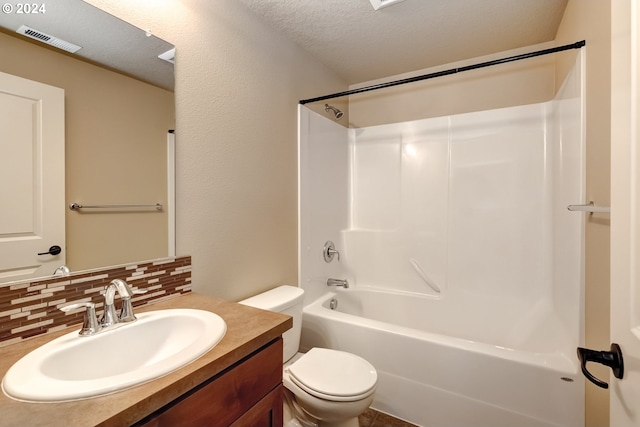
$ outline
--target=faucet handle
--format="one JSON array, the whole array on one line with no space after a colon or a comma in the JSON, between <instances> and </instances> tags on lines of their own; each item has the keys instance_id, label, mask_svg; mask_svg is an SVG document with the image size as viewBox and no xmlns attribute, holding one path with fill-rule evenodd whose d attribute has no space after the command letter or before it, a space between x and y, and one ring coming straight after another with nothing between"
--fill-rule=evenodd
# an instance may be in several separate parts
<instances>
[{"instance_id":1,"label":"faucet handle","mask_svg":"<svg viewBox=\"0 0 640 427\"><path fill-rule=\"evenodd\" d=\"M74 310L81 308L86 308L82 327L78 334L81 336L89 336L94 334L98 332L101 328L98 322L95 310L95 304L91 302L76 302L58 308L65 313Z\"/></svg>"},{"instance_id":2,"label":"faucet handle","mask_svg":"<svg viewBox=\"0 0 640 427\"><path fill-rule=\"evenodd\" d=\"M337 255L337 258L339 262L340 260L340 255L339 251L335 249L335 244L331 241L327 241L324 246L323 249L323 254L324 260L328 263L332 261L335 255Z\"/></svg>"}]
</instances>

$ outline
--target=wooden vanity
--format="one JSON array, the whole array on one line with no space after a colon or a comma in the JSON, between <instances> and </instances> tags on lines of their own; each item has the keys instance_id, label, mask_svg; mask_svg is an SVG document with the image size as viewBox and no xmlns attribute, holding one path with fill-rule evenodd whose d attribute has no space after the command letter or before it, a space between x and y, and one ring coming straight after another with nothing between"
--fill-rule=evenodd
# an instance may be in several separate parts
<instances>
[{"instance_id":1,"label":"wooden vanity","mask_svg":"<svg viewBox=\"0 0 640 427\"><path fill-rule=\"evenodd\" d=\"M132 425L149 427L162 426L282 426L282 334L292 326L292 319L288 316L228 302L218 298L190 293L138 309L139 312L176 308L191 308L211 311L222 317L227 325L226 335L212 350L192 363L161 378L105 396L90 399L58 403L28 403L15 401L2 393L0 397L0 426L127 426ZM0 372L3 376L10 366L27 353L54 338L80 328L76 327L0 348ZM96 370L101 362L96 359ZM126 353L126 342L122 348Z\"/></svg>"},{"instance_id":2,"label":"wooden vanity","mask_svg":"<svg viewBox=\"0 0 640 427\"><path fill-rule=\"evenodd\" d=\"M135 425L141 427L180 426L262 426L266 427L282 425L282 338L275 341L234 365L230 368L172 402Z\"/></svg>"}]
</instances>

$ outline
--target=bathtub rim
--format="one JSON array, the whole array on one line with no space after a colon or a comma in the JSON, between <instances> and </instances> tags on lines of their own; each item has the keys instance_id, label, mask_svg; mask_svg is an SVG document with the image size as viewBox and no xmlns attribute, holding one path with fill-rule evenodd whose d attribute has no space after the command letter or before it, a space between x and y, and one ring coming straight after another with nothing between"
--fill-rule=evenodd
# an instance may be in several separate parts
<instances>
[{"instance_id":1,"label":"bathtub rim","mask_svg":"<svg viewBox=\"0 0 640 427\"><path fill-rule=\"evenodd\" d=\"M396 292L377 289L354 289L329 291L303 307L303 313L343 323L355 324L359 326L412 338L424 339L439 345L489 356L525 365L538 367L558 373L565 377L579 380L580 367L577 361L565 354L558 352L551 353L531 352L499 346L482 342L423 331L376 320L366 318L330 309L329 302L334 297L339 298L341 293L349 293L355 291L374 291L384 293L398 294Z\"/></svg>"}]
</instances>

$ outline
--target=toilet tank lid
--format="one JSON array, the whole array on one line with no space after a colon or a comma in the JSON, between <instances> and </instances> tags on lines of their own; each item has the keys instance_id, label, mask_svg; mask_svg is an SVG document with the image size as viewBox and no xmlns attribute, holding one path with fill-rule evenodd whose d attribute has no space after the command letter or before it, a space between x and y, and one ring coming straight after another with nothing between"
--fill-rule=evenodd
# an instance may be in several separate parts
<instances>
[{"instance_id":1,"label":"toilet tank lid","mask_svg":"<svg viewBox=\"0 0 640 427\"><path fill-rule=\"evenodd\" d=\"M279 312L284 310L302 301L304 294L304 289L295 286L283 285L265 292L238 302L241 304L270 311Z\"/></svg>"}]
</instances>

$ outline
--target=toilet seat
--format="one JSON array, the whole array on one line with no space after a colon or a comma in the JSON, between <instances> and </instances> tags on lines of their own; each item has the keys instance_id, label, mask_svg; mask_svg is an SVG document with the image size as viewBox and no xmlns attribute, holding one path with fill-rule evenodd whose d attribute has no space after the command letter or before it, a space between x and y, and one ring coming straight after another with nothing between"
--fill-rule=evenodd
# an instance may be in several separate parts
<instances>
[{"instance_id":1,"label":"toilet seat","mask_svg":"<svg viewBox=\"0 0 640 427\"><path fill-rule=\"evenodd\" d=\"M336 350L321 348L313 348L287 368L291 381L303 390L313 396L330 401L354 401L363 399L369 396L374 392L377 381L377 373L374 367L364 359L351 353Z\"/></svg>"}]
</instances>

